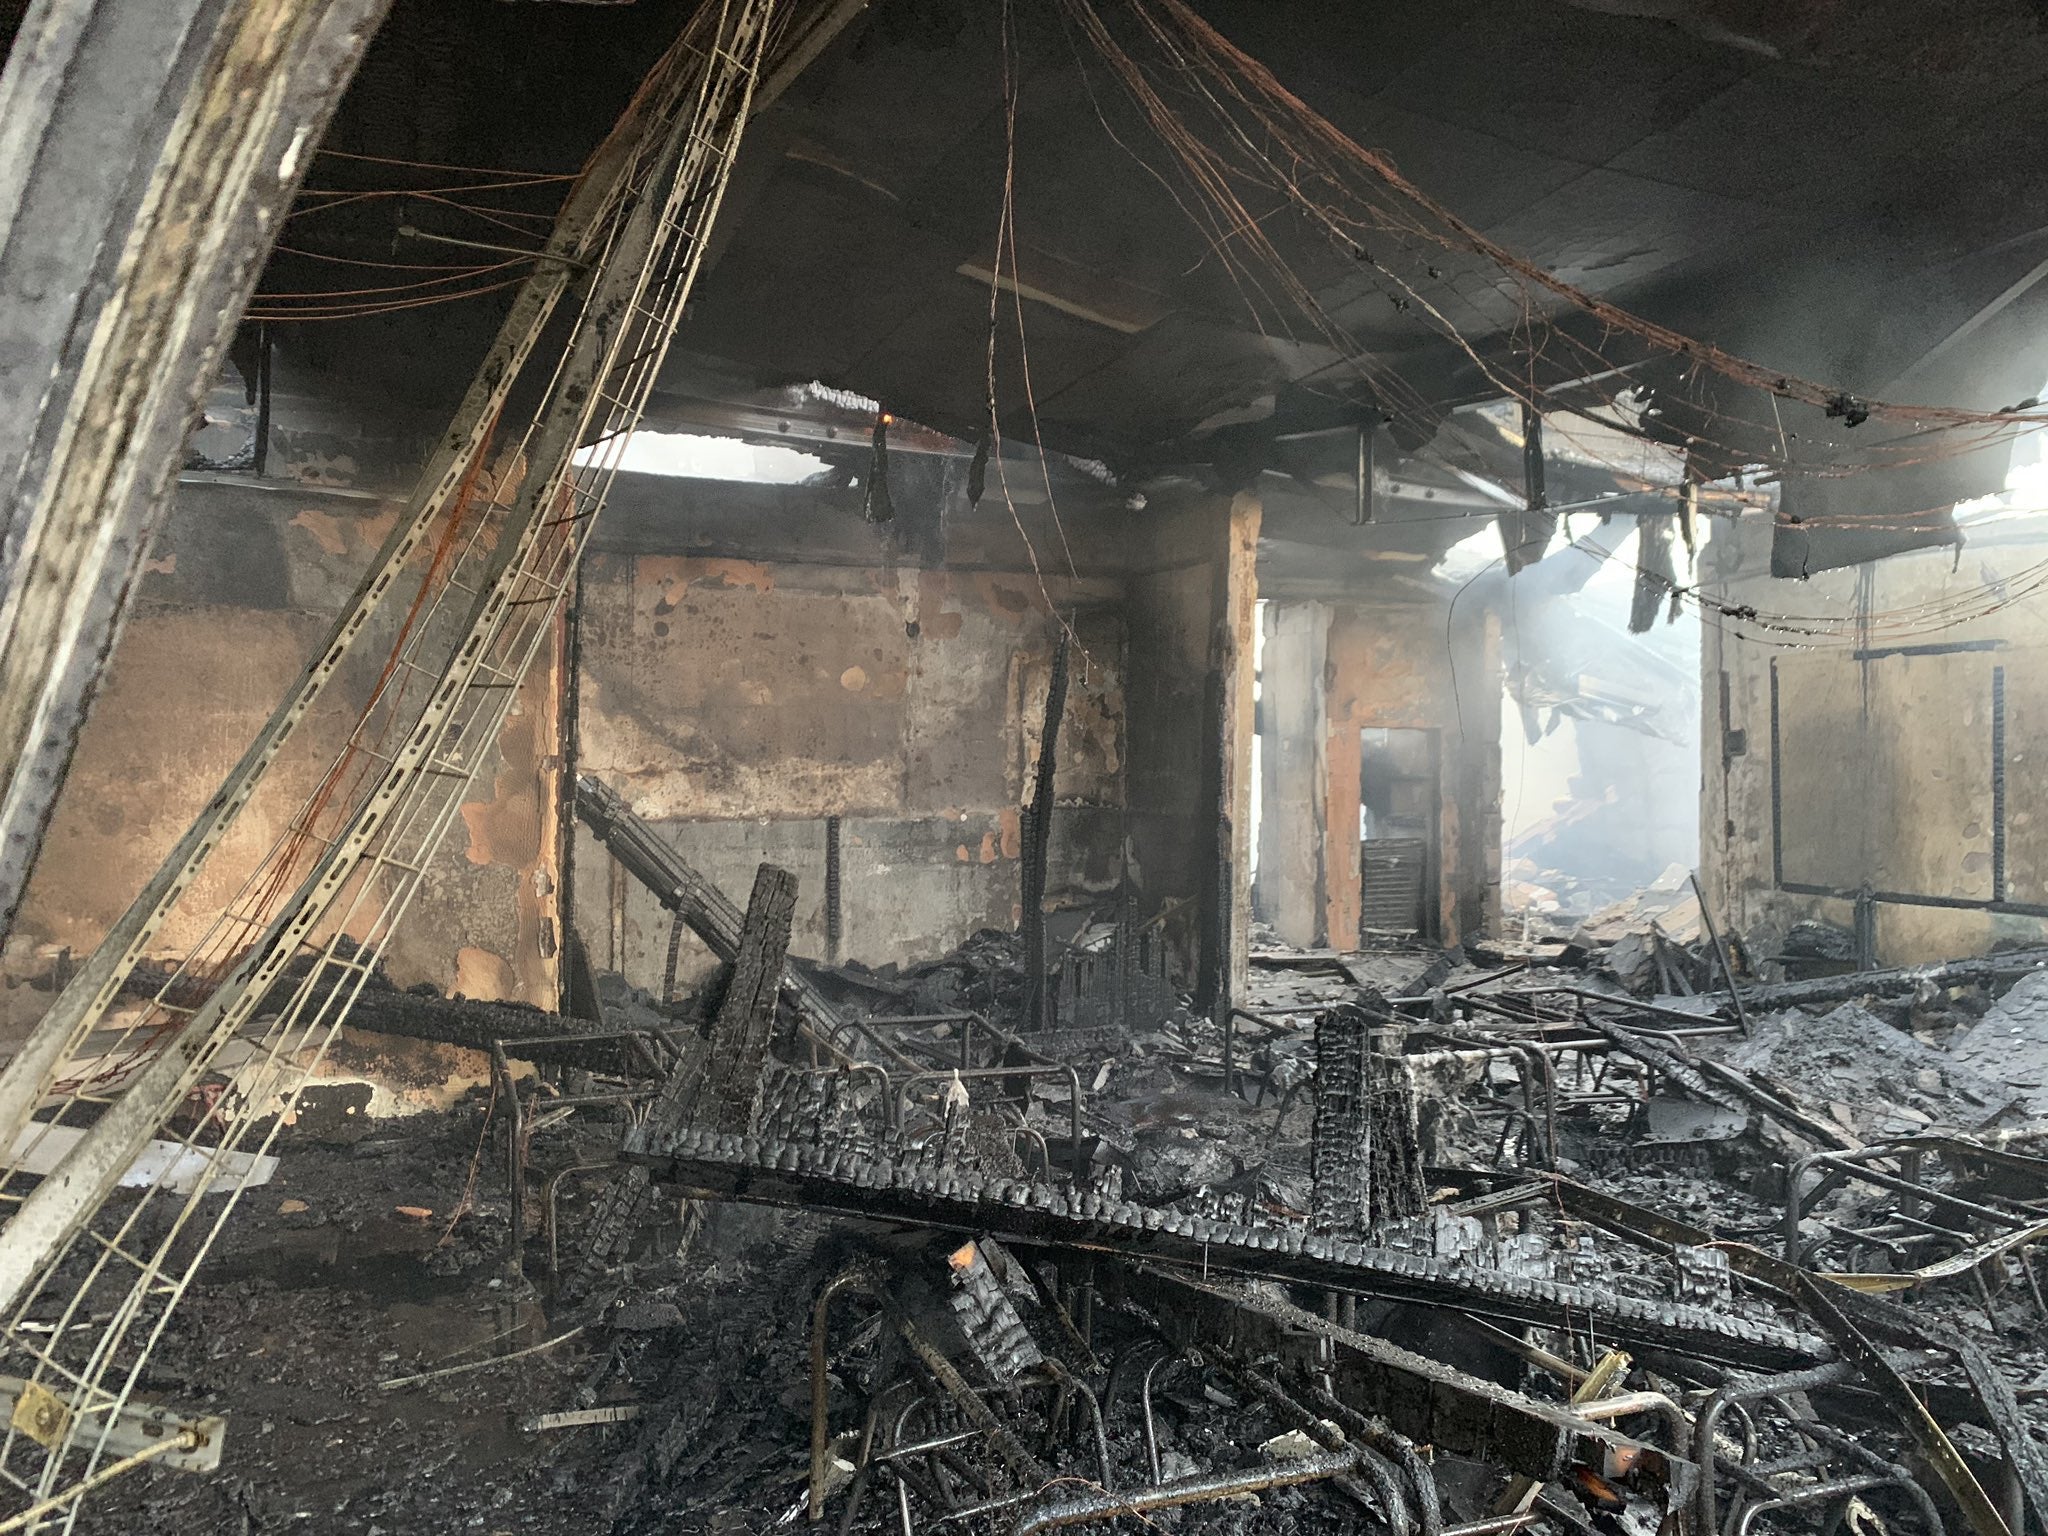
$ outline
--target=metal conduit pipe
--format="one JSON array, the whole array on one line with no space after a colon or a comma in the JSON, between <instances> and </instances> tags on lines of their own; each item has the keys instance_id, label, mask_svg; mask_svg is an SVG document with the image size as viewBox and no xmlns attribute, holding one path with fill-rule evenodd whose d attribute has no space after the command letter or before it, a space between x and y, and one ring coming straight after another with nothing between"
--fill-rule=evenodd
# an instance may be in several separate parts
<instances>
[{"instance_id":1,"label":"metal conduit pipe","mask_svg":"<svg viewBox=\"0 0 2048 1536\"><path fill-rule=\"evenodd\" d=\"M895 1448L880 1454L873 1458L878 1463L934 1452L970 1442L981 1437L982 1432L978 1429L966 1429L932 1437Z\"/></svg>"},{"instance_id":2,"label":"metal conduit pipe","mask_svg":"<svg viewBox=\"0 0 2048 1536\"><path fill-rule=\"evenodd\" d=\"M1380 1451L1360 1443L1360 1469L1378 1500L1394 1536L1413 1536L1421 1501L1403 1486L1408 1481L1402 1469ZM1328 1450L1345 1450L1348 1441L1343 1431L1327 1421L1319 1425L1316 1414L1287 1394L1278 1383L1251 1370L1231 1372L1238 1380L1303 1425L1306 1432ZM1356 1478L1335 1480L1352 1496L1362 1501Z\"/></svg>"},{"instance_id":3,"label":"metal conduit pipe","mask_svg":"<svg viewBox=\"0 0 2048 1536\"><path fill-rule=\"evenodd\" d=\"M1785 1493L1776 1498L1747 1505L1735 1522L1729 1536L1747 1536L1757 1517L1770 1510L1805 1506L1893 1485L1896 1479L1870 1474L1865 1474L1799 1489Z\"/></svg>"},{"instance_id":4,"label":"metal conduit pipe","mask_svg":"<svg viewBox=\"0 0 2048 1536\"><path fill-rule=\"evenodd\" d=\"M811 1340L811 1436L807 1512L810 1523L822 1520L829 1449L829 1364L827 1328L832 1300L847 1291L856 1289L877 1295L877 1279L866 1265L855 1265L831 1277L820 1290L813 1305Z\"/></svg>"},{"instance_id":5,"label":"metal conduit pipe","mask_svg":"<svg viewBox=\"0 0 2048 1536\"><path fill-rule=\"evenodd\" d=\"M1368 1452L1388 1457L1409 1485L1412 1499L1411 1506L1423 1536L1447 1536L1433 1474L1412 1443L1381 1420L1367 1417L1338 1398L1333 1392L1318 1384L1311 1387L1311 1399Z\"/></svg>"},{"instance_id":6,"label":"metal conduit pipe","mask_svg":"<svg viewBox=\"0 0 2048 1536\"><path fill-rule=\"evenodd\" d=\"M1359 1469L1381 1500L1393 1536L1413 1536L1415 1529L1415 1515L1399 1469L1384 1455L1370 1447L1361 1447Z\"/></svg>"},{"instance_id":7,"label":"metal conduit pipe","mask_svg":"<svg viewBox=\"0 0 2048 1536\"><path fill-rule=\"evenodd\" d=\"M893 1100L895 1108L895 1125L900 1128L910 1100L910 1089L924 1082L1013 1077L1065 1076L1070 1089L1069 1116L1072 1145L1073 1175L1077 1184L1085 1182L1088 1170L1088 1155L1081 1138L1080 1123L1082 1096L1077 1069L1070 1064L1048 1064L1025 1067L998 1067L920 1071L907 1076L896 1085Z\"/></svg>"},{"instance_id":8,"label":"metal conduit pipe","mask_svg":"<svg viewBox=\"0 0 2048 1536\"><path fill-rule=\"evenodd\" d=\"M907 1029L959 1023L968 1026L961 1031L958 1065L964 1069L972 1065L973 1025L978 1024L993 1033L993 1028L983 1016L973 1012L957 1012L914 1015L869 1017L861 1020L850 1020L864 1036L879 1043L876 1031L883 1029Z\"/></svg>"},{"instance_id":9,"label":"metal conduit pipe","mask_svg":"<svg viewBox=\"0 0 2048 1536\"><path fill-rule=\"evenodd\" d=\"M1182 1479L1125 1494L1097 1493L1046 1500L1027 1508L1012 1529L1014 1536L1035 1536L1041 1532L1134 1514L1325 1480L1356 1468L1360 1456L1356 1447L1341 1452L1325 1453L1246 1472L1208 1475Z\"/></svg>"},{"instance_id":10,"label":"metal conduit pipe","mask_svg":"<svg viewBox=\"0 0 2048 1536\"><path fill-rule=\"evenodd\" d=\"M1682 1508L1693 1491L1685 1484L1686 1477L1695 1475L1684 1458L1691 1444L1694 1426L1692 1420L1677 1403L1666 1394L1644 1390L1573 1406L1571 1411L1584 1419L1601 1422L1642 1412L1654 1412L1662 1418L1666 1426L1671 1462L1672 1483L1670 1501Z\"/></svg>"},{"instance_id":11,"label":"metal conduit pipe","mask_svg":"<svg viewBox=\"0 0 2048 1536\"><path fill-rule=\"evenodd\" d=\"M1693 1432L1693 1458L1699 1475L1694 1493L1694 1530L1705 1536L1718 1530L1715 1476L1714 1432L1721 1416L1733 1404L1843 1383L1854 1374L1854 1366L1846 1361L1836 1361L1817 1367L1771 1376L1754 1377L1720 1386L1703 1404L1695 1420Z\"/></svg>"},{"instance_id":12,"label":"metal conduit pipe","mask_svg":"<svg viewBox=\"0 0 2048 1536\"><path fill-rule=\"evenodd\" d=\"M1162 1481L1161 1467L1152 1402L1154 1376L1161 1366L1175 1361L1180 1357L1169 1347L1147 1364L1141 1380L1141 1400L1144 1434L1150 1482L1155 1486Z\"/></svg>"},{"instance_id":13,"label":"metal conduit pipe","mask_svg":"<svg viewBox=\"0 0 2048 1536\"><path fill-rule=\"evenodd\" d=\"M1063 1387L1079 1396L1085 1403L1089 1411L1102 1484L1108 1488L1115 1480L1100 1401L1094 1391L1057 1360L1049 1358L1044 1362L1049 1376Z\"/></svg>"},{"instance_id":14,"label":"metal conduit pipe","mask_svg":"<svg viewBox=\"0 0 2048 1536\"><path fill-rule=\"evenodd\" d=\"M1844 1454L1874 1473L1893 1478L1917 1508L1930 1536L1945 1536L1945 1526L1931 1495L1905 1467L1889 1461L1853 1437L1829 1425L1815 1420L1799 1418L1794 1425L1795 1432Z\"/></svg>"},{"instance_id":15,"label":"metal conduit pipe","mask_svg":"<svg viewBox=\"0 0 2048 1536\"><path fill-rule=\"evenodd\" d=\"M1527 1041L1503 1041L1496 1044L1464 1035L1438 1030L1438 1036L1469 1048L1508 1051L1518 1060L1517 1074L1525 1112L1533 1124L1536 1111L1532 1079L1540 1079L1543 1085L1543 1150L1548 1170L1556 1167L1559 1154L1557 1123L1557 1088L1554 1064L1547 1052Z\"/></svg>"},{"instance_id":16,"label":"metal conduit pipe","mask_svg":"<svg viewBox=\"0 0 2048 1536\"><path fill-rule=\"evenodd\" d=\"M1693 1436L1693 1422L1680 1406L1666 1394L1648 1390L1633 1392L1574 1406L1571 1411L1578 1416L1592 1421L1604 1421L1643 1412L1655 1412L1664 1420L1670 1432L1669 1449L1676 1455L1682 1455Z\"/></svg>"},{"instance_id":17,"label":"metal conduit pipe","mask_svg":"<svg viewBox=\"0 0 2048 1536\"><path fill-rule=\"evenodd\" d=\"M1727 1411L1737 1419L1742 1437L1741 1466L1753 1465L1759 1449L1759 1437L1754 1418L1744 1404L1738 1401L1731 1401L1726 1404Z\"/></svg>"},{"instance_id":18,"label":"metal conduit pipe","mask_svg":"<svg viewBox=\"0 0 2048 1536\"><path fill-rule=\"evenodd\" d=\"M872 1455L876 1429L887 1398L899 1387L910 1384L900 1378L885 1385L871 1397L864 1423L855 1471L838 1527L838 1536L850 1536L869 1481L873 1474L878 1459ZM926 1400L921 1394L916 1394L913 1386L912 1400L898 1417L895 1438L900 1440L902 1427L909 1414Z\"/></svg>"},{"instance_id":19,"label":"metal conduit pipe","mask_svg":"<svg viewBox=\"0 0 2048 1536\"><path fill-rule=\"evenodd\" d=\"M907 1486L900 1474L895 1478L901 1536L914 1536L914 1528L910 1511ZM892 1471L898 1470L892 1467Z\"/></svg>"},{"instance_id":20,"label":"metal conduit pipe","mask_svg":"<svg viewBox=\"0 0 2048 1536\"><path fill-rule=\"evenodd\" d=\"M551 1283L560 1283L558 1201L560 1185L569 1177L590 1172L612 1169L619 1166L619 1158L612 1156L599 1159L578 1162L553 1173L543 1183L544 1234L548 1258L548 1270Z\"/></svg>"},{"instance_id":21,"label":"metal conduit pipe","mask_svg":"<svg viewBox=\"0 0 2048 1536\"><path fill-rule=\"evenodd\" d=\"M1888 1148L1879 1146L1848 1153L1825 1151L1804 1157L1793 1163L1787 1178L1784 1229L1786 1262L1796 1264L1802 1263L1801 1219L1824 1195L1846 1181L1861 1180L1890 1192L1925 1201L1930 1207L2012 1229L2028 1227L2029 1219L1915 1183L1866 1165L1869 1159L1894 1155ZM1813 1188L1802 1193L1801 1182L1816 1167L1826 1170Z\"/></svg>"}]
</instances>

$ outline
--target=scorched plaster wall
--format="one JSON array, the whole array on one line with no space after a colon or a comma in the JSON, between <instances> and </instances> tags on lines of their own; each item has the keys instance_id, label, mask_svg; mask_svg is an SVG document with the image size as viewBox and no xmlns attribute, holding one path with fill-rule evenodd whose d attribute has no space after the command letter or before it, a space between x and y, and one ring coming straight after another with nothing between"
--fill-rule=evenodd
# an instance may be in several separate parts
<instances>
[{"instance_id":1,"label":"scorched plaster wall","mask_svg":"<svg viewBox=\"0 0 2048 1536\"><path fill-rule=\"evenodd\" d=\"M1122 578L1093 546L1075 549L1082 576L1058 573L1065 560L1038 510L1035 572L1004 509L987 502L974 514L952 495L940 546L906 551L911 533L862 523L857 494L635 476L617 492L621 516L584 567L578 634L579 767L605 779L704 873L741 900L763 859L789 867L800 880L792 947L814 957L826 953L825 867L828 817L842 818L842 956L875 966L935 958L980 928L1014 929L1019 918L1020 810L1028 796L1060 614L1076 633L1058 755L1047 901L1072 919L1112 904L1122 875L1125 771L1125 632ZM624 878L588 832L578 829L574 918L594 963L653 991L662 987L671 921L648 893ZM686 935L679 972L686 982L709 971L709 952Z\"/></svg>"},{"instance_id":2,"label":"scorched plaster wall","mask_svg":"<svg viewBox=\"0 0 2048 1536\"><path fill-rule=\"evenodd\" d=\"M46 976L55 955L89 951L148 879L301 673L397 516L395 504L368 494L188 475L147 569L134 613L99 689L10 945L8 1018L18 1027L48 1003L48 989L21 978ZM553 826L559 762L558 663L549 651L515 702L502 736L385 956L394 982L553 1007L558 993ZM197 941L302 804L346 739L397 634L395 612L374 623L159 936L154 952L173 958Z\"/></svg>"},{"instance_id":3,"label":"scorched plaster wall","mask_svg":"<svg viewBox=\"0 0 2048 1536\"><path fill-rule=\"evenodd\" d=\"M1794 582L1769 576L1770 518L1715 523L1702 574L1713 598L1765 612L1834 616L1833 631L1798 649L1741 638L1742 624L1709 623L1703 637L1701 844L1709 898L1760 955L1770 955L1792 922L1815 917L1856 932L1860 904L1873 961L1908 964L1982 952L2001 939L2040 942L2048 932L2048 784L2037 768L2048 761L2048 633L2026 595L2027 574L2048 558L2048 535L2036 524L1990 524L1969 534L1967 545L1904 554Z\"/></svg>"}]
</instances>

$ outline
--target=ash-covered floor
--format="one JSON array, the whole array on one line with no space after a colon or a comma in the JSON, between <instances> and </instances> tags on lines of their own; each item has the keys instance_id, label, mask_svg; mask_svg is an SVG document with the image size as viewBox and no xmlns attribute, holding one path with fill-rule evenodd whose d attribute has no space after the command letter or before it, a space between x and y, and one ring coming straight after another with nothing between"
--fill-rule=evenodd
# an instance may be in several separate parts
<instances>
[{"instance_id":1,"label":"ash-covered floor","mask_svg":"<svg viewBox=\"0 0 2048 1536\"><path fill-rule=\"evenodd\" d=\"M1938 972L1788 984L1753 992L1749 1034L1717 1018L1713 997L1637 999L1587 957L1548 946L1523 955L1266 953L1229 1037L1182 1007L1123 1037L1061 1035L1081 1089L1083 1182L1073 1183L1066 1076L932 1078L884 1109L876 1067L837 1073L772 1061L747 1135L686 1131L657 1146L617 1108L544 1109L607 1085L606 1075L549 1069L519 1083L529 1131L523 1242L512 1264L502 1090L480 1089L451 1111L373 1122L313 1105L280 1139L277 1177L249 1193L149 1364L145 1393L230 1417L225 1462L211 1478L145 1469L114 1489L86 1528L129 1531L740 1533L810 1526L812 1483L837 1530L1038 1530L1164 1489L1197 1501L1142 1514L1161 1529L1231 1532L1567 1530L1646 1533L1700 1500L1698 1424L1733 1395L1708 1471L1729 1527L1969 1523L1889 1384L1857 1367L1856 1338L1908 1380L1986 1496L2016 1510L2048 1450L2048 1337L2032 1240L2048 1230L2048 1144L2020 1086L1974 1065L2035 1024L2033 955L1980 963L1952 986ZM1013 995L1015 946L991 936L908 976L839 976L916 1018ZM656 1175L616 1252L589 1246L629 1175L605 1167L625 1138ZM1320 1098L1345 1018L1374 1088L1346 1123ZM957 1020L885 1032L908 1060L958 1061ZM1351 1170L1330 1156L1343 1123L1413 1136ZM837 1277L825 1315L824 1440L814 1460L811 1355L816 1302ZM969 1059L1028 1069L1016 1036L990 1029ZM1806 1158L1795 1249L1785 1215L1786 1169ZM1786 1260L1831 1279L1831 1297L1806 1297ZM715 1048L685 1022L680 1064ZM554 1263L542 1212L558 1183ZM613 988L614 1013L660 1011Z\"/></svg>"}]
</instances>

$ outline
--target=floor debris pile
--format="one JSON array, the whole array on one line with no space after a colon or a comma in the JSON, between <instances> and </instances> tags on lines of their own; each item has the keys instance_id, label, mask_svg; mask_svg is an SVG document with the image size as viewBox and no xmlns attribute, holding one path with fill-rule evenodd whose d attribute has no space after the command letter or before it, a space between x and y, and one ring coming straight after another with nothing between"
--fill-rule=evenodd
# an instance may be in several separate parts
<instances>
[{"instance_id":1,"label":"floor debris pile","mask_svg":"<svg viewBox=\"0 0 2048 1536\"><path fill-rule=\"evenodd\" d=\"M1182 1005L1116 1033L1019 1023L1016 948L982 935L952 957L874 983L900 989L893 1008L855 1008L791 979L788 876L765 866L712 989L610 1031L610 1052L565 1065L536 1030L497 1042L495 1086L447 1114L286 1157L277 1215L243 1232L158 1361L165 1387L212 1379L192 1350L239 1336L260 1384L302 1397L268 1420L266 1455L327 1436L338 1461L331 1509L291 1511L292 1529L398 1529L431 1513L455 1528L510 1531L1047 1530L1131 1515L1171 1528L1256 1532L1385 1529L1407 1536L1766 1528L2019 1532L2048 1511L2048 1315L2034 1245L2048 1233L2048 1135L2023 1072L2048 972L2011 973L2037 956L1917 973L1747 988L1746 1033L1726 992L1638 999L1600 970L1429 951L1260 953L1243 1004L1207 1018ZM318 1337L340 1323L395 1335L361 1401L309 1411ZM409 1491L377 1495L348 1470L362 1437L391 1427ZM259 1458L236 1495L253 1531L276 1518ZM409 1301L370 1325L359 1298L383 1286Z\"/></svg>"}]
</instances>

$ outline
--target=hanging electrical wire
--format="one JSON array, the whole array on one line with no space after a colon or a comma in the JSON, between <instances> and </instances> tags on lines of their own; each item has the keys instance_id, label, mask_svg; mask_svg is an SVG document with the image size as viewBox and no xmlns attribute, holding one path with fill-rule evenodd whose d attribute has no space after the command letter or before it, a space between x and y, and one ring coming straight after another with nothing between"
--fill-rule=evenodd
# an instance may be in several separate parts
<instances>
[{"instance_id":1,"label":"hanging electrical wire","mask_svg":"<svg viewBox=\"0 0 2048 1536\"><path fill-rule=\"evenodd\" d=\"M1015 202L1017 95L1019 87L1015 53L1014 15L1011 0L1004 0L1000 17L1001 90L1005 125L1005 152L994 254L990 270L990 293L986 351L986 425L988 456L996 464L998 484L1045 606L1068 635L1070 643L1087 654L1050 593L1036 548L1019 513L1008 476L999 409L998 342L1005 267L1013 297L1021 293L1021 280L1016 271ZM1070 578L1077 573L1056 504L1049 465L1038 429L1035 400L1031 400L1031 418L1046 489L1047 504L1066 556ZM1025 344L1025 322L1019 297L1015 324L1026 394L1030 400L1028 349ZM984 467L986 462L978 453L976 462Z\"/></svg>"},{"instance_id":2,"label":"hanging electrical wire","mask_svg":"<svg viewBox=\"0 0 2048 1536\"><path fill-rule=\"evenodd\" d=\"M202 824L157 880L142 918L124 917L120 962L89 959L91 1006L69 1010L0 1073L0 1090L77 1114L59 1176L16 1194L0 1242L0 1349L7 1366L62 1409L53 1433L28 1433L20 1417L0 1431L0 1475L28 1498L33 1516L69 1530L81 1495L106 1480L109 1440L179 1297L239 1196L238 1149L273 1138L419 888L429 861L490 754L528 668L552 632L555 613L679 321L747 119L772 0L727 0L705 7L661 68L660 108L606 158L621 180L617 193L599 193L581 231L560 231L567 245L588 242L593 280L544 392L542 412L510 455L517 490L485 489L482 422L454 430L424 485L463 488L369 705L295 823L150 1006L113 1032L148 1058L118 1097L82 1086L119 1057L102 1047L80 1054L150 929L166 916L220 829ZM232 1071L239 1099L207 1110L181 1140L201 1168L193 1188L156 1181L131 1202L107 1202L114 1181L208 1069ZM470 395L480 403L525 362L565 281L543 286L508 339L510 369L487 366ZM59 1133L56 1120L28 1121L36 1139ZM403 567L409 543L381 562L387 574ZM595 455L577 451L593 437L612 445ZM357 612L367 616L379 594L366 588Z\"/></svg>"},{"instance_id":3,"label":"hanging electrical wire","mask_svg":"<svg viewBox=\"0 0 2048 1536\"><path fill-rule=\"evenodd\" d=\"M516 205L524 193L558 194L576 182L578 174L467 166L323 149L322 157L346 165L374 166L390 172L426 173L424 178L361 186L324 185L302 188L288 220L304 231L325 225L324 215L371 205L428 205L494 232L499 242L481 248L503 250L505 235L522 245L544 234L555 223L555 209ZM296 242L277 246L279 255L358 268L429 274L412 282L339 289L264 288L252 297L246 318L281 323L362 319L469 300L505 290L520 280L503 276L528 258L517 254L492 263L411 263L317 250Z\"/></svg>"},{"instance_id":4,"label":"hanging electrical wire","mask_svg":"<svg viewBox=\"0 0 2048 1536\"><path fill-rule=\"evenodd\" d=\"M2048 560L1916 602L1881 610L1841 613L1779 612L1713 597L1692 584L1679 584L1659 570L1649 572L1663 582L1671 597L1707 625L1739 640L1781 650L1815 650L1865 647L1874 639L1897 642L1923 639L1986 619L2031 597L2048 585ZM1613 563L1640 577L1646 573L1644 565L1586 537L1569 540L1560 552L1575 552L1605 563Z\"/></svg>"},{"instance_id":5,"label":"hanging electrical wire","mask_svg":"<svg viewBox=\"0 0 2048 1536\"><path fill-rule=\"evenodd\" d=\"M1092 0L1061 0L1070 35L1119 84L1168 156L1156 166L1121 135L1111 135L1174 195L1261 329L1293 339L1302 320L1381 410L1427 437L1442 420L1441 409L1385 363L1336 312L1352 300L1323 301L1283 255L1269 229L1289 220L1356 276L1355 294L1373 294L1452 344L1493 391L1538 409L1586 415L1657 440L1680 439L1697 466L1745 467L1767 479L1792 474L1822 479L1919 464L1979 451L2048 425L2048 415L2032 400L1998 411L1883 401L1774 369L1634 314L1559 277L1486 237L1401 175L1385 155L1363 148L1285 89L1266 67L1237 48L1180 0L1124 0L1118 12L1132 21L1137 41L1127 48ZM1785 431L1779 402L1811 408L1796 434ZM1653 393L1631 374L1648 362L1660 377ZM1890 436L1848 435L1872 420L1893 429ZM1682 403L1683 432L1660 419ZM1339 295L1345 283L1332 279L1320 291Z\"/></svg>"},{"instance_id":6,"label":"hanging electrical wire","mask_svg":"<svg viewBox=\"0 0 2048 1536\"><path fill-rule=\"evenodd\" d=\"M316 152L319 158L432 171L449 171L481 176L518 178L524 181L566 183L576 181L582 172L551 173L499 167L480 167L409 159L323 148Z\"/></svg>"},{"instance_id":7,"label":"hanging electrical wire","mask_svg":"<svg viewBox=\"0 0 2048 1536\"><path fill-rule=\"evenodd\" d=\"M1352 141L1179 0L1122 0L1138 41L1127 47L1093 0L1061 0L1061 14L1103 130L1174 198L1260 332L1298 342L1300 325L1337 356L1324 375L1349 374L1374 408L1427 440L1448 424L1445 408L1384 362L1340 313L1371 293L1444 338L1485 382L1485 396L1518 401L1536 413L1561 413L1684 450L1688 481L1726 479L1761 490L1795 477L1820 480L1911 468L1996 448L2048 424L2048 411L2032 398L2000 411L1877 400L1769 367L1641 317L1590 293L1489 239L1400 174L1387 158ZM1775 611L1711 600L1691 587L1675 587L1675 600L1744 638L1780 647L1855 643L1856 635L1920 636L1975 621L2036 591L2048 574L2034 570L1893 611L1852 617ZM1939 534L1951 527L1947 503L1885 514L1779 515L1788 527ZM1350 298L1341 279L1311 286L1269 232L1289 222L1355 275ZM1167 155L1160 164L1118 130L1090 78L1091 63L1107 70ZM1581 456L1622 473L1627 468L1596 448ZM1851 435L1872 421L1889 428L1889 436ZM1787 429L1786 405L1808 411Z\"/></svg>"}]
</instances>

